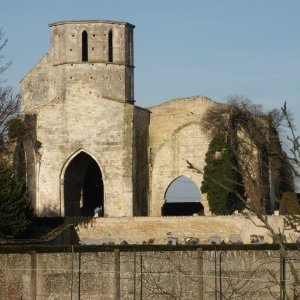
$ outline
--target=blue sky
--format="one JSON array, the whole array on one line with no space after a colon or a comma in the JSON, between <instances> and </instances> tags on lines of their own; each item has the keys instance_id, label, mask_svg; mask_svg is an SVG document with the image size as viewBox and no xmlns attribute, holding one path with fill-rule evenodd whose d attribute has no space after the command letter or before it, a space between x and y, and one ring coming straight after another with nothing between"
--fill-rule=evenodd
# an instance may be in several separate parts
<instances>
[{"instance_id":1,"label":"blue sky","mask_svg":"<svg viewBox=\"0 0 300 300\"><path fill-rule=\"evenodd\" d=\"M135 25L135 96L137 105L146 107L158 104L169 99L197 95L203 95L223 103L227 96L235 94L248 96L253 102L263 104L266 109L279 107L286 101L294 114L298 129L300 124L297 120L299 115L300 77L300 1L262 0L212 0L208 1L196 0L153 0L149 1L137 0L108 1L102 0L11 0L2 2L0 8L0 25L5 31L9 41L6 51L6 56L14 61L7 75L8 83L19 89L18 82L29 70L48 50L50 38L48 24L55 21L77 19L109 19L129 22Z\"/></svg>"},{"instance_id":2,"label":"blue sky","mask_svg":"<svg viewBox=\"0 0 300 300\"><path fill-rule=\"evenodd\" d=\"M199 189L195 183L190 179L184 176L180 176L171 183L166 191L165 196L166 203L167 202L199 202L201 199L201 197Z\"/></svg>"}]
</instances>

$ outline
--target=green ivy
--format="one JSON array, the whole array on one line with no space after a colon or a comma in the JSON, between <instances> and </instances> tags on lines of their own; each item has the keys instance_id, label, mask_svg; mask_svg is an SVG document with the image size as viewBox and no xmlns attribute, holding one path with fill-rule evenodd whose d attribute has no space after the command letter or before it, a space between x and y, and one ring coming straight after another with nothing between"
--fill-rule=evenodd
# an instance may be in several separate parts
<instances>
[{"instance_id":1,"label":"green ivy","mask_svg":"<svg viewBox=\"0 0 300 300\"><path fill-rule=\"evenodd\" d=\"M240 190L241 177L237 169L236 158L233 152L229 146L226 140L225 134L217 134L212 140L209 146L205 161L206 161L206 165L204 168L204 179L202 183L201 191L207 194L210 210L214 215L226 215L231 213L236 209L241 208L242 204L238 197L236 196L236 192L242 194Z\"/></svg>"},{"instance_id":2,"label":"green ivy","mask_svg":"<svg viewBox=\"0 0 300 300\"><path fill-rule=\"evenodd\" d=\"M26 131L26 125L24 121L18 118L14 118L16 119L12 119L8 124L8 134L9 138L18 138L24 136L24 135Z\"/></svg>"}]
</instances>

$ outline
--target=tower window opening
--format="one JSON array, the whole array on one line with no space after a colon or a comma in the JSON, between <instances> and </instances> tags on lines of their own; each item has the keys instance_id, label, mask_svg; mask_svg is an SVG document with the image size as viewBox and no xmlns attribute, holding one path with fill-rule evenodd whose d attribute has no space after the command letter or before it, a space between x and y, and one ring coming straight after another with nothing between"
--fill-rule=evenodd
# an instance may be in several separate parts
<instances>
[{"instance_id":1,"label":"tower window opening","mask_svg":"<svg viewBox=\"0 0 300 300\"><path fill-rule=\"evenodd\" d=\"M110 30L108 36L108 62L113 62L113 35L112 30Z\"/></svg>"},{"instance_id":2,"label":"tower window opening","mask_svg":"<svg viewBox=\"0 0 300 300\"><path fill-rule=\"evenodd\" d=\"M88 61L88 35L86 31L83 31L82 34L82 61Z\"/></svg>"}]
</instances>

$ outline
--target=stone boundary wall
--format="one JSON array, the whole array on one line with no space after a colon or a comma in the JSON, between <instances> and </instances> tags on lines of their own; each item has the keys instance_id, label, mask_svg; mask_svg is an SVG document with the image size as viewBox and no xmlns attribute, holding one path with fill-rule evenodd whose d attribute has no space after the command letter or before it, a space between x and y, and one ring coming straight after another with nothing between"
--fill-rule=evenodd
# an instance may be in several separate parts
<instances>
[{"instance_id":1,"label":"stone boundary wall","mask_svg":"<svg viewBox=\"0 0 300 300\"><path fill-rule=\"evenodd\" d=\"M0 299L75 299L145 299L197 299L202 300L219 299L221 294L223 299L274 299L270 292L279 297L280 291L280 286L272 281L271 272L275 279L282 284L285 277L287 292L291 295L293 279L287 266L283 267L284 262L279 255L279 251L274 250L204 251L200 248L187 251L141 251L137 250L123 252L119 249L103 252L81 252L73 251L57 253L40 253L35 251L26 253L0 253ZM298 257L296 269L299 269L299 251L290 251L291 256ZM280 268L285 270L285 274L280 276Z\"/></svg>"},{"instance_id":2,"label":"stone boundary wall","mask_svg":"<svg viewBox=\"0 0 300 300\"><path fill-rule=\"evenodd\" d=\"M245 245L251 242L250 235L259 235L264 236L264 241L268 243L274 242L265 229L257 226L254 224L261 225L260 221L255 217L251 218L252 220L241 215L231 215L229 216L206 216L184 217L143 217L121 218L96 218L87 225L76 227L77 233L82 244L102 244L113 243L118 244L125 240L130 244L140 244L144 241L147 242L153 238L155 244L164 244L165 237L177 237L180 244L185 237L194 237L199 239L200 244L208 243L211 236L217 236L227 244L232 236L238 236ZM284 232L288 242L296 242L299 237L295 232L284 230L284 217L280 216L270 215L268 218L269 224L274 228L277 233Z\"/></svg>"}]
</instances>

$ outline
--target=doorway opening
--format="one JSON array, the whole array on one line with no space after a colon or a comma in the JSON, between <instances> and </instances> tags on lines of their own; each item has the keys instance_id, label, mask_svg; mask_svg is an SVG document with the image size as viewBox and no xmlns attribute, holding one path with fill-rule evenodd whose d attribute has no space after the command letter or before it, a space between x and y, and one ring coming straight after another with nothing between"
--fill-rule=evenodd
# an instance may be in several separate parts
<instances>
[{"instance_id":1,"label":"doorway opening","mask_svg":"<svg viewBox=\"0 0 300 300\"><path fill-rule=\"evenodd\" d=\"M98 216L103 218L104 212L104 189L101 171L97 163L91 156L84 152L79 152L71 161L65 170L64 179L64 216L93 216L96 208L98 211Z\"/></svg>"}]
</instances>

